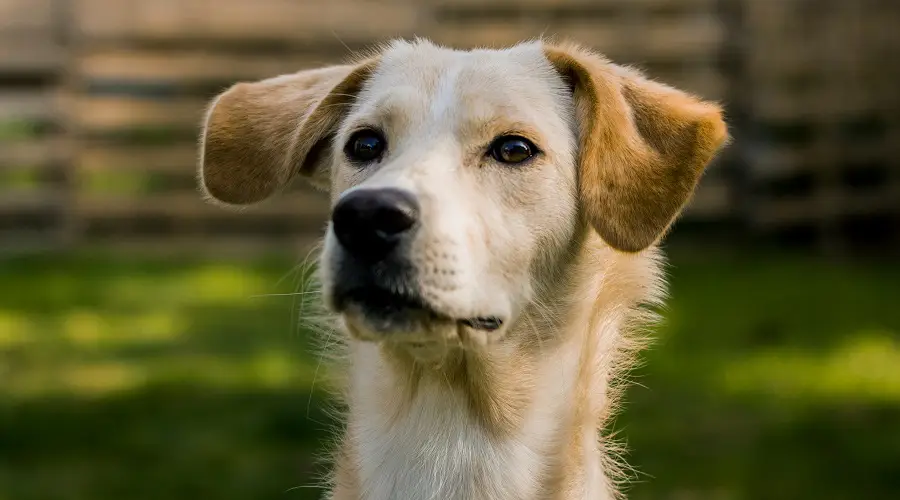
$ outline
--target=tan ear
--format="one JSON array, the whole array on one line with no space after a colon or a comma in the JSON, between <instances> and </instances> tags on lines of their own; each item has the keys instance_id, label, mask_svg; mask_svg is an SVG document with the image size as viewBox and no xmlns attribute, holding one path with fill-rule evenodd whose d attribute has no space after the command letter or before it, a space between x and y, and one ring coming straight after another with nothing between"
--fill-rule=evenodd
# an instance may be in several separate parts
<instances>
[{"instance_id":1,"label":"tan ear","mask_svg":"<svg viewBox=\"0 0 900 500\"><path fill-rule=\"evenodd\" d=\"M609 245L621 251L637 252L653 244L662 236L690 198L705 168L729 138L719 106L643 77L639 72L613 64L601 56L575 46L546 45L545 54L551 63L573 87L580 142L579 161L579 190L584 212L592 226Z\"/></svg>"},{"instance_id":2,"label":"tan ear","mask_svg":"<svg viewBox=\"0 0 900 500\"><path fill-rule=\"evenodd\" d=\"M346 109L375 67L376 60L371 59L355 65L343 65L304 71L251 83L238 83L214 99L207 113L200 144L199 180L203 190L211 197L226 204L243 205L261 201L271 196L286 185L298 172L311 178L323 176L322 169L328 161L328 141Z\"/></svg>"}]
</instances>

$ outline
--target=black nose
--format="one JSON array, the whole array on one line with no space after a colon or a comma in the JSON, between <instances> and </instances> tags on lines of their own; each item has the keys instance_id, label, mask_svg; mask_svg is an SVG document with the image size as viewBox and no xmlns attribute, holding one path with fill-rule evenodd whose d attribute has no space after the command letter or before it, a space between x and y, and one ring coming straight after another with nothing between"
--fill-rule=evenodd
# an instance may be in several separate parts
<instances>
[{"instance_id":1,"label":"black nose","mask_svg":"<svg viewBox=\"0 0 900 500\"><path fill-rule=\"evenodd\" d=\"M413 195L403 190L386 188L380 189L356 190L344 196L336 205L332 214L333 232L344 249L357 258L373 261L381 260L389 254L415 225L419 215L419 206Z\"/></svg>"}]
</instances>

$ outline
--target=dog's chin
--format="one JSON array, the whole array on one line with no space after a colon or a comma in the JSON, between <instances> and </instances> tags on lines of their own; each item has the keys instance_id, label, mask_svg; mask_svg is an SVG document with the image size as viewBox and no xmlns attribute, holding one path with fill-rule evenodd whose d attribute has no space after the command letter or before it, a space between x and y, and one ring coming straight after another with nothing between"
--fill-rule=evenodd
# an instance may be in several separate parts
<instances>
[{"instance_id":1,"label":"dog's chin","mask_svg":"<svg viewBox=\"0 0 900 500\"><path fill-rule=\"evenodd\" d=\"M447 339L455 333L456 325L455 321L439 314L430 309L422 307L406 307L374 308L364 304L352 302L345 305L341 314L350 334L360 340L369 341L386 341L399 343L406 342L424 342L439 339Z\"/></svg>"},{"instance_id":2,"label":"dog's chin","mask_svg":"<svg viewBox=\"0 0 900 500\"><path fill-rule=\"evenodd\" d=\"M358 341L381 343L407 352L422 361L438 361L455 350L484 347L501 338L503 321L494 317L483 318L457 319L441 313L419 300L381 295L377 300L371 301L353 299L340 301L339 314L346 331Z\"/></svg>"}]
</instances>

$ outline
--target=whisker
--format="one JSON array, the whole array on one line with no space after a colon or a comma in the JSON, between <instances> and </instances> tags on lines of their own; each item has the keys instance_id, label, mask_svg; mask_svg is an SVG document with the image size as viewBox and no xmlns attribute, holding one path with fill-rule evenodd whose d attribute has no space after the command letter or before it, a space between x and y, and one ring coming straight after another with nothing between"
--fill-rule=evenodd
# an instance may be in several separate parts
<instances>
[{"instance_id":1,"label":"whisker","mask_svg":"<svg viewBox=\"0 0 900 500\"><path fill-rule=\"evenodd\" d=\"M354 55L354 51L337 35L336 31L332 29L331 33L338 41L347 51L350 56Z\"/></svg>"},{"instance_id":2,"label":"whisker","mask_svg":"<svg viewBox=\"0 0 900 500\"><path fill-rule=\"evenodd\" d=\"M301 292L279 293L264 294L252 295L247 298L260 298L277 297L294 296L298 296L311 295L317 293L316 291L305 291Z\"/></svg>"},{"instance_id":3,"label":"whisker","mask_svg":"<svg viewBox=\"0 0 900 500\"><path fill-rule=\"evenodd\" d=\"M317 355L318 359L308 398L306 410L306 417L309 418L310 411L311 407L311 400L312 400L318 378L319 373L323 360L323 356L318 356ZM326 346L322 349L326 350L331 347L330 340L333 335L333 332L329 331L326 341Z\"/></svg>"}]
</instances>

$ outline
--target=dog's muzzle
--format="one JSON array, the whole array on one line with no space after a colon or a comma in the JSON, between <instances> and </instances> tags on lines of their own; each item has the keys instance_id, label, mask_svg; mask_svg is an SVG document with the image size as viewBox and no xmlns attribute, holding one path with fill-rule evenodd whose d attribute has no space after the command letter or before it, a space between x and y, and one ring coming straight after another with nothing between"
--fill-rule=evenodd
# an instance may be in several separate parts
<instances>
[{"instance_id":1,"label":"dog's muzzle","mask_svg":"<svg viewBox=\"0 0 900 500\"><path fill-rule=\"evenodd\" d=\"M449 316L428 303L418 291L416 271L405 255L420 223L420 209L416 198L409 192L393 188L359 189L345 194L334 208L332 215L332 230L340 246L336 264L332 303L337 312L353 314L364 319L368 327L380 333L391 333L424 329L430 324L456 324L477 330L494 331L502 326L503 318L493 317L457 318Z\"/></svg>"}]
</instances>

